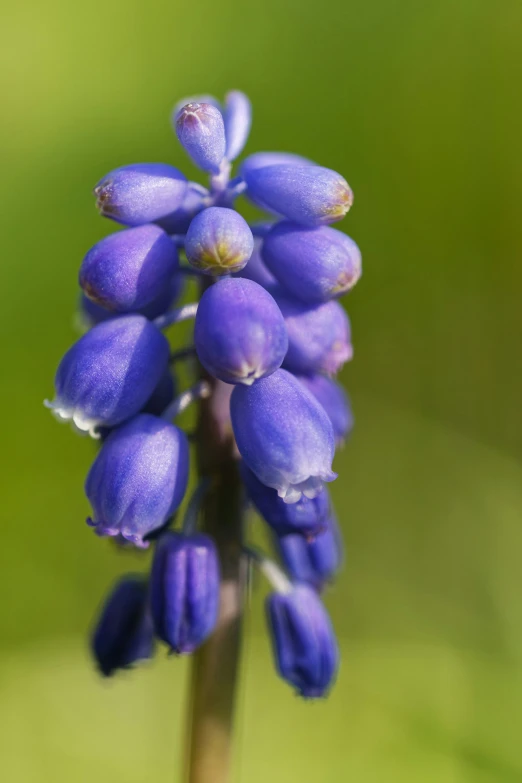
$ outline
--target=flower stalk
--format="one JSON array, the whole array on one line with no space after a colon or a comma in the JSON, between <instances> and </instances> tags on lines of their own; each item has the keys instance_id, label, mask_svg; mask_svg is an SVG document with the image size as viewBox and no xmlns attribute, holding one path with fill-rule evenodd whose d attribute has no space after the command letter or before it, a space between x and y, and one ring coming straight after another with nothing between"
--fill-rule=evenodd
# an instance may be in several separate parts
<instances>
[{"instance_id":1,"label":"flower stalk","mask_svg":"<svg viewBox=\"0 0 522 783\"><path fill-rule=\"evenodd\" d=\"M213 537L220 557L221 568L220 607L218 620L214 633L193 657L189 691L185 764L185 783L226 783L230 778L232 751L234 712L238 683L241 643L241 628L246 579L246 562L242 554L243 504L241 483L234 454L232 437L224 437L214 415L211 396L201 401L197 441L199 474L212 477L212 482L203 502L201 514L202 530Z\"/></svg>"}]
</instances>

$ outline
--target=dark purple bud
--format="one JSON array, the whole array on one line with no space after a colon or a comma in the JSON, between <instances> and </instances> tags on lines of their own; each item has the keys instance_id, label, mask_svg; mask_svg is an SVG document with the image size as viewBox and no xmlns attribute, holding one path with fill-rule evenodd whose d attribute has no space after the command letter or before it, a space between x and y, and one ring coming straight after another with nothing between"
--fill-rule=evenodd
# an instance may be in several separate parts
<instances>
[{"instance_id":1,"label":"dark purple bud","mask_svg":"<svg viewBox=\"0 0 522 783\"><path fill-rule=\"evenodd\" d=\"M296 154L284 152L258 152L247 157L240 165L239 172L242 177L246 178L247 174L257 169L264 168L274 165L299 166L304 166L315 165L312 161Z\"/></svg>"},{"instance_id":2,"label":"dark purple bud","mask_svg":"<svg viewBox=\"0 0 522 783\"><path fill-rule=\"evenodd\" d=\"M128 668L139 661L151 658L154 652L154 639L152 622L148 609L148 594L146 581L140 576L129 575L122 578L115 586L106 601L92 637L92 651L100 672L107 677L111 676L116 670Z\"/></svg>"},{"instance_id":3,"label":"dark purple bud","mask_svg":"<svg viewBox=\"0 0 522 783\"><path fill-rule=\"evenodd\" d=\"M87 521L102 536L120 536L139 547L147 546L143 539L154 530L162 527L181 504L187 487L189 464L189 448L186 436L179 428L160 418L147 414L140 414L129 422L115 429L106 439L87 477L85 488L87 496L93 508L93 518Z\"/></svg>"},{"instance_id":4,"label":"dark purple bud","mask_svg":"<svg viewBox=\"0 0 522 783\"><path fill-rule=\"evenodd\" d=\"M306 698L317 698L326 696L335 678L339 663L339 653L337 643L330 619L319 597L312 588L304 584L297 584L285 593L273 593L268 596L266 604L268 621L277 671L282 678L295 688L300 695Z\"/></svg>"},{"instance_id":5,"label":"dark purple bud","mask_svg":"<svg viewBox=\"0 0 522 783\"><path fill-rule=\"evenodd\" d=\"M156 163L127 165L112 171L97 184L94 190L97 207L101 214L125 225L137 226L156 221L170 214L182 204L187 188L187 180L179 170L167 164Z\"/></svg>"},{"instance_id":6,"label":"dark purple bud","mask_svg":"<svg viewBox=\"0 0 522 783\"><path fill-rule=\"evenodd\" d=\"M224 123L222 115L219 109L208 103L196 103L185 104L178 112L175 119L175 128L178 139L195 164L201 169L215 174L219 173L220 167L224 157L226 144Z\"/></svg>"},{"instance_id":7,"label":"dark purple bud","mask_svg":"<svg viewBox=\"0 0 522 783\"><path fill-rule=\"evenodd\" d=\"M329 517L325 528L314 536L307 538L298 534L286 535L275 539L285 568L293 581L306 583L319 590L334 577L342 562L342 545L340 533L336 521L333 517Z\"/></svg>"},{"instance_id":8,"label":"dark purple bud","mask_svg":"<svg viewBox=\"0 0 522 783\"><path fill-rule=\"evenodd\" d=\"M179 297L184 286L185 278L183 274L178 271L169 281L158 297L142 308L135 312L144 316L149 320L153 320L159 316L170 310L173 304ZM105 308L95 303L83 294L82 294L79 301L80 313L79 311L80 320L86 330L99 323L119 317L122 313L116 313Z\"/></svg>"},{"instance_id":9,"label":"dark purple bud","mask_svg":"<svg viewBox=\"0 0 522 783\"><path fill-rule=\"evenodd\" d=\"M270 526L278 536L286 536L291 533L306 536L314 535L323 530L329 518L330 512L330 503L329 494L325 487L314 499L309 499L303 496L297 503L285 503L283 499L279 497L276 490L261 483L252 471L241 460L240 467L241 477L246 488L248 497L259 513Z\"/></svg>"},{"instance_id":10,"label":"dark purple bud","mask_svg":"<svg viewBox=\"0 0 522 783\"><path fill-rule=\"evenodd\" d=\"M331 469L335 446L332 425L323 408L305 387L287 371L279 369L271 375L261 379L251 386L236 385L231 398L231 419L238 449L246 464L262 483L277 490L279 496L289 503L296 503L303 495L313 499L323 488L323 483L334 480L336 476Z\"/></svg>"},{"instance_id":11,"label":"dark purple bud","mask_svg":"<svg viewBox=\"0 0 522 783\"><path fill-rule=\"evenodd\" d=\"M226 157L228 161L233 161L240 155L247 141L250 130L252 119L252 109L251 104L247 96L241 91L234 90L227 94L225 100L224 122L225 126L226 146Z\"/></svg>"},{"instance_id":12,"label":"dark purple bud","mask_svg":"<svg viewBox=\"0 0 522 783\"><path fill-rule=\"evenodd\" d=\"M289 342L289 347L284 363L284 367L294 373L307 374L324 372L331 375L337 373L344 363L353 357L349 319L339 303L332 301L317 305L307 305L287 296L279 288L270 290L284 316Z\"/></svg>"},{"instance_id":13,"label":"dark purple bud","mask_svg":"<svg viewBox=\"0 0 522 783\"><path fill-rule=\"evenodd\" d=\"M306 228L290 222L284 221L274 225L263 241L262 258L272 273L291 294L305 303L320 303L339 296L350 290L361 277L361 254L355 242L345 234L331 227Z\"/></svg>"},{"instance_id":14,"label":"dark purple bud","mask_svg":"<svg viewBox=\"0 0 522 783\"><path fill-rule=\"evenodd\" d=\"M206 290L200 301L195 321L194 340L199 359L210 374L226 383L251 385L256 380L272 373L282 364L288 345L284 319L273 297L257 283L239 278L230 278L219 281Z\"/></svg>"},{"instance_id":15,"label":"dark purple bud","mask_svg":"<svg viewBox=\"0 0 522 783\"><path fill-rule=\"evenodd\" d=\"M235 210L222 207L210 207L199 213L192 221L186 236L185 249L188 260L193 267L209 275L224 275L239 271L244 267L251 256L254 248L254 239L251 231L246 221Z\"/></svg>"},{"instance_id":16,"label":"dark purple bud","mask_svg":"<svg viewBox=\"0 0 522 783\"><path fill-rule=\"evenodd\" d=\"M259 238L254 238L254 249L252 254L245 267L237 274L242 278L248 279L253 281L264 287L270 287L277 284L276 278L272 274L267 267L264 262L261 255L261 249L263 240Z\"/></svg>"},{"instance_id":17,"label":"dark purple bud","mask_svg":"<svg viewBox=\"0 0 522 783\"><path fill-rule=\"evenodd\" d=\"M343 387L336 381L326 376L325 375L299 376L301 381L322 405L329 417L332 424L337 445L341 445L350 433L353 427L354 421L350 401Z\"/></svg>"},{"instance_id":18,"label":"dark purple bud","mask_svg":"<svg viewBox=\"0 0 522 783\"><path fill-rule=\"evenodd\" d=\"M149 224L114 233L106 237L99 242L87 253L80 268L79 279L80 285L89 298L106 309L121 312L135 311L146 306L159 297L168 285L178 267L178 255L176 247L173 242L162 229L155 225Z\"/></svg>"},{"instance_id":19,"label":"dark purple bud","mask_svg":"<svg viewBox=\"0 0 522 783\"><path fill-rule=\"evenodd\" d=\"M342 176L332 170L316 166L302 166L278 164L260 168L246 169L243 174L247 187L246 195L257 205L285 216L290 220L305 226L317 226L335 222L343 218L353 203L353 193Z\"/></svg>"},{"instance_id":20,"label":"dark purple bud","mask_svg":"<svg viewBox=\"0 0 522 783\"><path fill-rule=\"evenodd\" d=\"M175 532L167 532L158 540L151 573L150 602L156 634L179 654L191 653L204 642L214 629L218 617L220 589L219 563L216 548L211 538L202 534L187 535Z\"/></svg>"},{"instance_id":21,"label":"dark purple bud","mask_svg":"<svg viewBox=\"0 0 522 783\"><path fill-rule=\"evenodd\" d=\"M126 315L98 324L78 340L64 356L58 368L55 380L56 397L53 402L47 404L59 420L70 420L78 430L96 436L96 428L100 426L113 427L138 413L149 399L165 371L169 357L169 343L156 326L141 315Z\"/></svg>"}]
</instances>

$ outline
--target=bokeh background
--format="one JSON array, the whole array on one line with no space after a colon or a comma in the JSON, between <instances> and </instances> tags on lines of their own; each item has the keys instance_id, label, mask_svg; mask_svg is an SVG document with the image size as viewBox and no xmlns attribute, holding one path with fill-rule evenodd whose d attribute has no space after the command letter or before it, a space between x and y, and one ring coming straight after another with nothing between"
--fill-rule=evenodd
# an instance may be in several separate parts
<instances>
[{"instance_id":1,"label":"bokeh background","mask_svg":"<svg viewBox=\"0 0 522 783\"><path fill-rule=\"evenodd\" d=\"M235 780L383 783L513 783L522 779L522 573L521 569L522 449L522 220L521 2L513 0L333 0L325 4L302 0L100 1L73 4L58 0L4 3L0 28L2 260L0 266L2 457L0 576L0 751L3 780L13 783L177 780L187 664L161 655L154 666L104 683L95 676L84 641L96 607L116 574L145 564L97 539L83 524L88 509L81 486L94 453L92 444L57 425L43 408L59 358L72 341L77 269L86 250L113 227L96 215L90 188L110 168L136 161L169 161L193 174L168 125L171 106L182 95L242 88L254 100L255 122L247 150L290 149L343 172L355 191L355 206L342 226L363 247L364 278L346 302L354 326L355 360L341 376L353 398L358 427L336 464L341 477L332 489L347 542L347 567L326 598L342 640L343 665L335 691L324 704L302 704L274 674L263 623L261 592L253 596L247 627L239 709Z\"/></svg>"}]
</instances>

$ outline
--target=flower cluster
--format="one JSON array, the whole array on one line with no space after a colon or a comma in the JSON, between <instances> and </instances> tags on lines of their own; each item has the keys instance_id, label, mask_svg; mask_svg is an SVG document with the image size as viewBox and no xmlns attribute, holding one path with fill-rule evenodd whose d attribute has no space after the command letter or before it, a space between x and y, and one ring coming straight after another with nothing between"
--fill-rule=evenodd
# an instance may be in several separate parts
<instances>
[{"instance_id":1,"label":"flower cluster","mask_svg":"<svg viewBox=\"0 0 522 783\"><path fill-rule=\"evenodd\" d=\"M191 402L213 394L223 424L231 429L246 497L271 528L280 565L245 546L245 551L267 575L273 588L267 600L267 615L277 670L305 698L326 695L338 667L337 643L319 593L341 564L340 535L325 484L337 478L331 467L335 451L353 426L348 398L333 377L352 354L350 324L337 298L350 290L361 276L361 255L354 241L331 225L345 216L354 198L346 181L337 173L291 153L265 152L247 156L232 179L232 163L243 150L251 125L251 106L245 94L233 90L222 104L210 95L182 101L173 110L173 124L177 138L194 163L209 176L208 187L189 181L176 167L158 163L129 164L111 171L94 188L99 213L124 227L98 242L86 255L79 270L82 318L87 330L62 358L55 377L55 399L46 403L57 417L99 440L100 448L84 485L93 512L87 521L96 533L141 548L156 544L149 580L131 574L118 583L108 599L93 636L93 653L105 676L152 655L157 637L178 653L191 653L212 634L219 614L220 576L219 554L211 537L198 530L198 511L215 477L203 476L178 527L173 525L188 488L190 440L174 419ZM189 390L177 394L176 358L197 356L200 380ZM164 330L185 319L194 319L194 345L172 352ZM234 207L240 195L272 216L268 222L249 224ZM188 274L200 281L200 302L178 306Z\"/></svg>"}]
</instances>

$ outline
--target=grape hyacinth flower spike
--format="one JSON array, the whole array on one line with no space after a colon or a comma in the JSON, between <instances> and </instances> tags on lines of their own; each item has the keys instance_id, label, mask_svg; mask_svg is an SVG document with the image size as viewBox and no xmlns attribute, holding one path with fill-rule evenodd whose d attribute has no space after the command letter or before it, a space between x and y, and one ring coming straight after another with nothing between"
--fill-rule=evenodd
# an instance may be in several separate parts
<instances>
[{"instance_id":1,"label":"grape hyacinth flower spike","mask_svg":"<svg viewBox=\"0 0 522 783\"><path fill-rule=\"evenodd\" d=\"M126 548L153 549L148 576L126 575L112 589L95 626L90 646L97 668L105 677L152 657L157 638L173 653L193 656L186 767L188 783L227 783L230 773L232 716L239 668L242 621L250 566L261 568L273 586L265 607L277 673L305 699L324 698L336 680L340 656L331 621L318 594L341 566L341 540L328 483L334 481L333 458L354 425L348 398L334 376L353 355L350 322L338 298L353 288L362 275L361 255L356 243L336 226L352 206L353 193L343 176L294 152L266 151L249 154L232 170L246 146L252 121L252 106L246 94L234 89L221 100L209 94L178 101L171 116L176 137L207 181L191 181L170 163L120 163L94 187L97 209L122 228L92 244L79 268L82 335L63 356L55 375L55 398L46 404L58 418L99 440L84 488L92 509L88 522L100 538L111 537ZM265 554L250 549L250 508L267 524L280 567ZM237 207L241 196L267 212L267 218L250 224ZM197 474L195 489L187 503L190 475Z\"/></svg>"}]
</instances>

